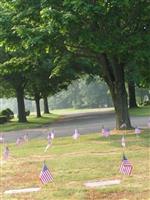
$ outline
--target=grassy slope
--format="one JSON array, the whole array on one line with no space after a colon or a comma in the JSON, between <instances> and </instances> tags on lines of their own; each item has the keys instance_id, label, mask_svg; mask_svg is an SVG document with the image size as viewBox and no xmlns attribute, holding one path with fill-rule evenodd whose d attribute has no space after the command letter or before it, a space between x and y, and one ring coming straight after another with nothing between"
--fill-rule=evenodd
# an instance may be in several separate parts
<instances>
[{"instance_id":1,"label":"grassy slope","mask_svg":"<svg viewBox=\"0 0 150 200\"><path fill-rule=\"evenodd\" d=\"M28 122L26 123L19 123L17 122L17 118L13 119L12 121L5 124L0 125L0 131L9 131L23 129L33 128L40 127L44 125L48 124L58 119L60 116L56 114L45 114L40 118L38 118L32 115L27 118Z\"/></svg>"},{"instance_id":2,"label":"grassy slope","mask_svg":"<svg viewBox=\"0 0 150 200\"><path fill-rule=\"evenodd\" d=\"M97 134L81 136L79 140L73 141L71 137L60 138L54 139L52 147L45 153L43 151L48 141L40 140L32 140L20 147L16 147L13 143L9 145L11 156L9 160L1 166L1 174L2 178L0 183L1 191L4 191L8 189L13 189L31 187L42 187L41 191L36 193L31 193L12 195L3 195L1 199L18 200L62 200L110 200L127 199L136 200L149 199L148 191L149 187L148 180L149 182L149 167L148 163L149 157L149 153L148 149L149 145L149 130L145 130L138 139L133 133L126 136L126 144L127 142L126 154L128 158L134 166L133 172L131 176L127 176L121 177L118 171L121 162L122 150L120 143L121 135L113 135L108 138L103 138ZM104 180L117 179L121 179L122 181L120 185L107 187L102 189L86 189L83 185L86 181L93 180L98 180L100 179ZM54 177L54 182L44 186L41 185L38 177L41 171L42 163L45 159L47 164L50 169Z\"/></svg>"}]
</instances>

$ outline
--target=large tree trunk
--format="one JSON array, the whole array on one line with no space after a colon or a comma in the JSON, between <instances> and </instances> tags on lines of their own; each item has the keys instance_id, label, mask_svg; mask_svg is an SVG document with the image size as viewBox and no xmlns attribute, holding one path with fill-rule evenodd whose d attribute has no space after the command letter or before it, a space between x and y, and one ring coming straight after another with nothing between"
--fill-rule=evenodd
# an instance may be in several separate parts
<instances>
[{"instance_id":1,"label":"large tree trunk","mask_svg":"<svg viewBox=\"0 0 150 200\"><path fill-rule=\"evenodd\" d=\"M131 125L128 110L128 106L127 95L125 87L124 72L123 66L122 64L117 61L119 60L112 58L114 59L109 60L106 54L101 54L100 59L100 61L102 65L103 72L103 76L110 90L114 106L115 110L116 118L116 129L120 129L121 125L124 123L126 124L126 128L129 129L131 128Z\"/></svg>"},{"instance_id":2,"label":"large tree trunk","mask_svg":"<svg viewBox=\"0 0 150 200\"><path fill-rule=\"evenodd\" d=\"M40 99L39 95L35 95L35 99L36 107L37 117L41 117L40 103Z\"/></svg>"},{"instance_id":3,"label":"large tree trunk","mask_svg":"<svg viewBox=\"0 0 150 200\"><path fill-rule=\"evenodd\" d=\"M128 82L128 87L129 101L129 106L130 108L134 108L138 107L136 103L135 87L134 81L130 80Z\"/></svg>"},{"instance_id":4,"label":"large tree trunk","mask_svg":"<svg viewBox=\"0 0 150 200\"><path fill-rule=\"evenodd\" d=\"M44 106L44 112L45 114L49 114L49 111L48 100L46 96L43 98Z\"/></svg>"},{"instance_id":5,"label":"large tree trunk","mask_svg":"<svg viewBox=\"0 0 150 200\"><path fill-rule=\"evenodd\" d=\"M21 122L27 122L25 110L24 97L24 91L21 87L17 89L16 92L17 99L18 111L18 121Z\"/></svg>"},{"instance_id":6,"label":"large tree trunk","mask_svg":"<svg viewBox=\"0 0 150 200\"><path fill-rule=\"evenodd\" d=\"M122 82L115 84L115 86L109 85L109 86L111 93L113 101L116 114L116 128L119 129L120 129L121 125L124 123L125 123L127 128L129 129L131 128L131 124L130 122L128 110L127 95L125 88L125 84Z\"/></svg>"}]
</instances>

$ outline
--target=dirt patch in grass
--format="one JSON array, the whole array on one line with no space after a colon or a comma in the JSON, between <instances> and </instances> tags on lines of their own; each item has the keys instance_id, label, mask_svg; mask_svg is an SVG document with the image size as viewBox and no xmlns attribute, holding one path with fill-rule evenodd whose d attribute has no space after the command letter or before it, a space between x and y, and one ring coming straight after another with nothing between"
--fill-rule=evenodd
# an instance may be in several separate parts
<instances>
[{"instance_id":1,"label":"dirt patch in grass","mask_svg":"<svg viewBox=\"0 0 150 200\"><path fill-rule=\"evenodd\" d=\"M127 134L135 134L135 130L134 129L130 130L118 130L114 129L112 130L111 131L111 135L123 135L124 133ZM145 131L143 130L141 130L141 133Z\"/></svg>"}]
</instances>

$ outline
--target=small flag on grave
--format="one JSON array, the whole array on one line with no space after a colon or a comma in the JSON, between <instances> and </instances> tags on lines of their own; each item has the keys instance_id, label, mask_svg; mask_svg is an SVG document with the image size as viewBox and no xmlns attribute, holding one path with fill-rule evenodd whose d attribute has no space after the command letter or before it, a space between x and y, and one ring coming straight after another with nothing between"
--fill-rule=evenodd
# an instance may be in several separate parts
<instances>
[{"instance_id":1,"label":"small flag on grave","mask_svg":"<svg viewBox=\"0 0 150 200\"><path fill-rule=\"evenodd\" d=\"M18 137L20 138L17 138L16 142L16 146L17 144L18 146L22 144L23 144L24 140L22 137Z\"/></svg>"},{"instance_id":2,"label":"small flag on grave","mask_svg":"<svg viewBox=\"0 0 150 200\"><path fill-rule=\"evenodd\" d=\"M3 153L3 159L6 160L9 158L9 150L8 146L6 146Z\"/></svg>"},{"instance_id":3,"label":"small flag on grave","mask_svg":"<svg viewBox=\"0 0 150 200\"><path fill-rule=\"evenodd\" d=\"M130 175L132 171L133 167L132 165L128 160L124 154L123 153L123 158L120 168L120 173L124 174L125 175Z\"/></svg>"},{"instance_id":4,"label":"small flag on grave","mask_svg":"<svg viewBox=\"0 0 150 200\"><path fill-rule=\"evenodd\" d=\"M4 143L4 136L2 134L0 137L0 143Z\"/></svg>"},{"instance_id":5,"label":"small flag on grave","mask_svg":"<svg viewBox=\"0 0 150 200\"><path fill-rule=\"evenodd\" d=\"M126 145L124 136L122 136L121 143L122 147L125 147Z\"/></svg>"},{"instance_id":6,"label":"small flag on grave","mask_svg":"<svg viewBox=\"0 0 150 200\"><path fill-rule=\"evenodd\" d=\"M52 130L51 133L51 139L54 139L55 135L54 130Z\"/></svg>"},{"instance_id":7,"label":"small flag on grave","mask_svg":"<svg viewBox=\"0 0 150 200\"><path fill-rule=\"evenodd\" d=\"M110 130L108 128L104 128L103 126L101 133L102 131L102 134L104 137L108 137L110 134Z\"/></svg>"},{"instance_id":8,"label":"small flag on grave","mask_svg":"<svg viewBox=\"0 0 150 200\"><path fill-rule=\"evenodd\" d=\"M48 141L51 140L51 133L49 133L47 137Z\"/></svg>"},{"instance_id":9,"label":"small flag on grave","mask_svg":"<svg viewBox=\"0 0 150 200\"><path fill-rule=\"evenodd\" d=\"M47 184L49 182L53 181L53 177L50 171L47 167L44 161L43 166L39 177L41 181L43 184Z\"/></svg>"},{"instance_id":10,"label":"small flag on grave","mask_svg":"<svg viewBox=\"0 0 150 200\"><path fill-rule=\"evenodd\" d=\"M77 129L75 129L74 133L72 137L74 138L72 139L76 139L75 140L79 138L80 135Z\"/></svg>"},{"instance_id":11,"label":"small flag on grave","mask_svg":"<svg viewBox=\"0 0 150 200\"><path fill-rule=\"evenodd\" d=\"M28 134L25 134L23 137L24 142L28 142L29 139Z\"/></svg>"},{"instance_id":12,"label":"small flag on grave","mask_svg":"<svg viewBox=\"0 0 150 200\"><path fill-rule=\"evenodd\" d=\"M138 135L141 133L141 129L137 127L135 129L135 134Z\"/></svg>"}]
</instances>

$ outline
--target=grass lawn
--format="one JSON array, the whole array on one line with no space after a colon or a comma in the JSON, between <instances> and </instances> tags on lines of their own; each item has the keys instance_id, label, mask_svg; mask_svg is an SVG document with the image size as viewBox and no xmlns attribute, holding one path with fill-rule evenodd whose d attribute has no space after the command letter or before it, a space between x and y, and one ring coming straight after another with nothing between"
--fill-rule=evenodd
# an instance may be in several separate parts
<instances>
[{"instance_id":1,"label":"grass lawn","mask_svg":"<svg viewBox=\"0 0 150 200\"><path fill-rule=\"evenodd\" d=\"M146 106L142 107L131 109L129 111L130 114L134 116L150 116L150 106Z\"/></svg>"},{"instance_id":2,"label":"grass lawn","mask_svg":"<svg viewBox=\"0 0 150 200\"><path fill-rule=\"evenodd\" d=\"M86 108L80 109L68 108L64 109L60 109L52 110L52 113L57 114L62 114L60 115L69 114L83 113L94 112L101 112L99 111L104 112L114 111L114 110L113 106L112 108L88 108L84 109Z\"/></svg>"},{"instance_id":3,"label":"grass lawn","mask_svg":"<svg viewBox=\"0 0 150 200\"><path fill-rule=\"evenodd\" d=\"M4 200L80 200L124 200L148 200L150 196L149 195L150 182L149 178L149 169L150 165L148 164L149 158L149 131L147 128L137 139L133 132L128 133L126 137L126 155L131 163L133 164L134 168L131 176L121 176L119 173L119 169L122 157L122 148L120 143L121 135L112 135L108 138L104 138L97 134L93 134L81 136L78 140L74 141L71 137L55 138L51 147L44 154L44 149L48 141L40 139L32 140L18 148L15 144L9 144L10 154L10 159L6 162L1 162L1 183L0 181L1 197ZM83 184L87 181L94 180L111 180L114 179L121 179L121 185L109 186L105 188L93 189L85 188ZM38 179L42 166L42 164L45 159L47 165L54 177L54 182L48 184L43 186ZM41 187L41 191L36 193L28 193L12 195L3 195L4 190L26 188L28 187Z\"/></svg>"},{"instance_id":4,"label":"grass lawn","mask_svg":"<svg viewBox=\"0 0 150 200\"><path fill-rule=\"evenodd\" d=\"M28 122L26 123L18 123L17 120L19 119L15 118L11 121L7 123L0 125L0 131L8 131L24 129L40 127L42 126L50 123L53 122L59 118L60 116L56 114L44 114L41 118L37 118L35 115L31 115L28 117L27 118Z\"/></svg>"}]
</instances>

